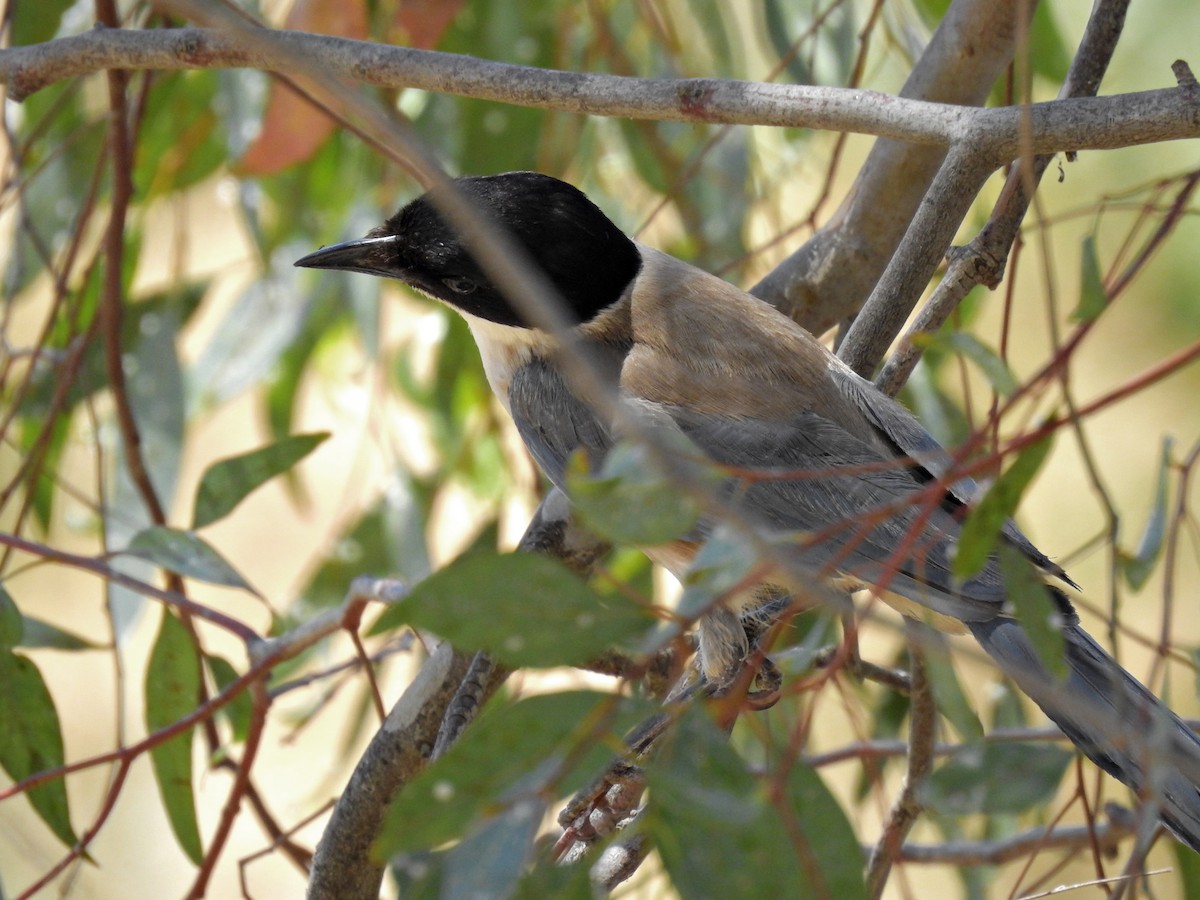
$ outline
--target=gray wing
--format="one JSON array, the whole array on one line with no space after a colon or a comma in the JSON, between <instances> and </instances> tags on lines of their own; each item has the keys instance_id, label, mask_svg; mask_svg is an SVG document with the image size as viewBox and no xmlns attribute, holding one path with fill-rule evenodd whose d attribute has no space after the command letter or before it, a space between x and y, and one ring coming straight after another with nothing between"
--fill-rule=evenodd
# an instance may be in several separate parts
<instances>
[{"instance_id":1,"label":"gray wing","mask_svg":"<svg viewBox=\"0 0 1200 900\"><path fill-rule=\"evenodd\" d=\"M614 441L608 424L599 419L588 406L571 391L564 378L548 363L540 359L535 359L514 372L509 391L509 409L522 440L539 466L556 486L565 491L564 467L571 454L580 449L586 452L593 468L597 469Z\"/></svg>"},{"instance_id":2,"label":"gray wing","mask_svg":"<svg viewBox=\"0 0 1200 900\"><path fill-rule=\"evenodd\" d=\"M832 370L835 383L845 397L863 413L881 438L901 455L909 457L933 479L942 479L953 468L954 460L925 429L909 410L851 371L839 369ZM1074 587L1078 587L1067 575L1063 569L1038 550L1010 519L1002 527L1003 536L1039 567ZM979 485L970 477L963 477L951 482L943 482L949 495L962 504L968 505L979 497Z\"/></svg>"},{"instance_id":3,"label":"gray wing","mask_svg":"<svg viewBox=\"0 0 1200 900\"><path fill-rule=\"evenodd\" d=\"M729 487L729 497L771 531L797 533L803 565L849 574L964 621L986 621L1000 614L1006 599L1002 575L993 557L976 576L961 583L953 577L951 562L960 526L961 503L947 502L943 488L917 476L909 463L885 457L879 450L814 412L802 412L786 422L774 423L703 415L687 409L669 406L661 408L693 443L719 464L757 473Z\"/></svg>"},{"instance_id":4,"label":"gray wing","mask_svg":"<svg viewBox=\"0 0 1200 900\"><path fill-rule=\"evenodd\" d=\"M1200 738L1102 649L1080 626L1067 598L1058 589L1049 588L1063 615L1065 680L1050 675L1022 624L1004 613L1004 584L994 558L971 580L955 583L949 561L960 528L953 501L938 505L926 481L907 464L899 465L839 426L810 412L778 425L701 416L680 408L667 408L678 427L716 461L775 477L743 479L732 496L766 526L779 530L808 532L802 563L851 573L964 622L981 646L1091 760L1142 795L1154 794L1160 803L1159 815L1171 831L1191 848L1200 852ZM899 428L912 445L940 450L930 437L913 433L905 420ZM1005 536L1023 551L1029 544L1012 526L1020 541Z\"/></svg>"}]
</instances>

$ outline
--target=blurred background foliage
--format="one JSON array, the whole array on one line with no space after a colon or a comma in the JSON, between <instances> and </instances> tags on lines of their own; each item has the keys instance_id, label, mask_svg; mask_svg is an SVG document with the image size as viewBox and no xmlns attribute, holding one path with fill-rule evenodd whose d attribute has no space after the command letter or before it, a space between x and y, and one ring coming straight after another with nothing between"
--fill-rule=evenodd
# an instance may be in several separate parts
<instances>
[{"instance_id":1,"label":"blurred background foliage","mask_svg":"<svg viewBox=\"0 0 1200 900\"><path fill-rule=\"evenodd\" d=\"M4 302L0 320L0 530L43 547L106 563L154 584L161 566L189 575L189 597L275 634L337 604L360 573L419 580L469 547L512 546L536 504L541 482L488 389L467 327L441 307L376 279L293 269L293 260L319 246L361 235L418 192L410 177L354 134L260 71L137 73L129 85L133 196L125 228L120 360L150 482L166 514L160 522L129 473L106 361L102 233L114 191L104 76L61 83L5 108L6 156L0 188ZM626 231L742 285L753 284L831 215L871 142L796 129L738 128L567 115L414 91L374 90L379 103L405 117L452 175L534 168L577 183ZM300 0L237 5L270 24L560 69L660 77L710 76L859 86L895 93L947 4L933 0L726 3L622 0ZM1062 436L1021 512L1023 525L1088 588L1089 613L1121 609L1149 642L1177 596L1175 644L1185 651L1200 644L1192 487L1179 467L1200 436L1195 401L1200 379L1192 369L1088 420L1075 437ZM11 779L123 745L189 710L154 687L192 664L187 644L143 595L11 542L0 556L0 631L4 684L24 686L8 716L41 723L38 739L8 746L3 764ZM662 803L649 822L666 866L642 874L645 894L778 896L786 887L756 881L789 847L764 814L747 761L765 766L798 751L816 754L854 740L903 735L905 703L892 692L834 677L738 727L732 751L698 718L676 738L707 749L703 773L692 754L655 776ZM1024 235L1026 246L998 293L974 295L953 324L995 352L1004 322L1013 322L1004 362L1018 380L1047 363L1089 276L1111 282L1159 225L1198 165L1194 144L1084 154L1046 180ZM365 678L342 666L353 650L333 639L275 672L279 695L256 774L279 823L311 848L324 821L306 822L341 785L374 725ZM224 751L181 743L154 766L178 766L187 794L160 800L148 765L137 765L90 853L99 864L73 867L63 890L91 898L179 894L216 819L228 781L204 769ZM1168 240L1071 360L1071 391L1087 399L1113 389L1200 335L1194 206L1186 197ZM916 834L921 841L1002 836L1055 816L1071 796L1070 754L1050 745L976 745L942 765L926 798L934 813ZM101 766L4 805L0 821L0 877L11 892L46 873L96 810L111 775ZM870 841L897 785L900 763L879 760L794 773L780 790L829 817L801 827ZM905 395L939 437L954 443L987 414L996 375L950 338L934 346ZM1187 0L1135 3L1104 93L1169 85L1169 62L1193 50L1200 16ZM1009 894L1094 871L1038 861L1034 870L911 867L895 877L895 896ZM938 702L954 737L1027 724L1026 708L969 660L963 683L946 664ZM1080 3L1041 3L1030 38L1031 97L1056 95L1084 20ZM10 46L81 32L95 24L88 2L8 0L4 19ZM253 897L297 896L304 877L277 853L263 852L244 872ZM239 860L269 849L270 839L242 815L212 885L215 897L236 894ZM787 673L803 678L818 647L836 637L825 618L799 621L779 659ZM228 685L247 665L239 642L201 627L207 680ZM392 636L371 645L388 698L411 677L414 643ZM636 553L620 553L605 568L639 597L672 593ZM578 890L578 875L538 870L521 889L529 897ZM866 654L886 663L903 659L895 631L879 627L863 636ZM1193 676L1176 672L1165 688L1183 715L1198 713ZM1121 638L1133 671L1165 683L1142 641ZM220 744L234 749L245 736L246 706L225 710ZM120 15L133 28L167 24L147 3L124 2ZM1196 865L1181 857L1182 873L1156 882L1156 896L1182 895ZM830 878L857 871L857 848L843 839ZM726 791L707 806L683 786L710 777ZM997 187L989 184L963 234L983 223ZM434 828L395 848L431 847L447 836ZM396 875L418 897L433 889L402 867ZM513 696L559 684L517 680ZM585 716L593 696L563 704ZM465 830L480 812L472 806L454 826Z\"/></svg>"}]
</instances>

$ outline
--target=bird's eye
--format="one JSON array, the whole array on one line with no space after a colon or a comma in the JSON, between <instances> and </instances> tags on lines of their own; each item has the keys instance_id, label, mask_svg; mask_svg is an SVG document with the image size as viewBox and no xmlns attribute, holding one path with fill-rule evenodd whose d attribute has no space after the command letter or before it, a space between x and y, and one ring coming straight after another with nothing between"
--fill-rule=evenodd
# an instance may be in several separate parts
<instances>
[{"instance_id":1,"label":"bird's eye","mask_svg":"<svg viewBox=\"0 0 1200 900\"><path fill-rule=\"evenodd\" d=\"M456 278L452 277L442 279L444 284L452 291L458 294L469 294L476 290L477 286L475 282L468 278Z\"/></svg>"}]
</instances>

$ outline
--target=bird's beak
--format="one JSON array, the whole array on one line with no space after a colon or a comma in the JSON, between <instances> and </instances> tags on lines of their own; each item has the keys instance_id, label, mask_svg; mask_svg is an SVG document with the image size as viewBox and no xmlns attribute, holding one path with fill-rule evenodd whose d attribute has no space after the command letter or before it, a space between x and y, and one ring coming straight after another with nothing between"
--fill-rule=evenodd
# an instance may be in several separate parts
<instances>
[{"instance_id":1,"label":"bird's beak","mask_svg":"<svg viewBox=\"0 0 1200 900\"><path fill-rule=\"evenodd\" d=\"M383 277L402 278L403 274L393 249L399 237L395 235L370 236L322 248L295 261L294 266L302 267L359 272Z\"/></svg>"}]
</instances>

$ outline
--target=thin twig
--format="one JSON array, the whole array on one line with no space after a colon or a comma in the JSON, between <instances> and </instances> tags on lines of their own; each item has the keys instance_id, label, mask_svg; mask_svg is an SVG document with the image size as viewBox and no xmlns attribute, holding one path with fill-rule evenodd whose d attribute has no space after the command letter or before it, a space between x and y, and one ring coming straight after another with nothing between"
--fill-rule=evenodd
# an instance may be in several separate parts
<instances>
[{"instance_id":1,"label":"thin twig","mask_svg":"<svg viewBox=\"0 0 1200 900\"><path fill-rule=\"evenodd\" d=\"M868 896L875 899L882 896L894 862L899 857L903 844L922 810L918 795L919 789L932 770L934 756L937 714L925 661L925 652L920 640L909 641L911 671L910 732L908 742L908 766L904 784L886 820L883 831L868 861L866 879ZM913 632L926 626L905 619L906 631Z\"/></svg>"},{"instance_id":2,"label":"thin twig","mask_svg":"<svg viewBox=\"0 0 1200 900\"><path fill-rule=\"evenodd\" d=\"M900 851L899 860L906 863L969 866L1000 865L1023 857L1034 852L1048 850L1079 850L1088 846L1094 833L1097 841L1106 853L1115 850L1120 841L1133 833L1129 823L1105 822L1087 826L1048 829L1039 827L1002 839L990 841L948 841L935 845L918 845L906 844Z\"/></svg>"}]
</instances>

